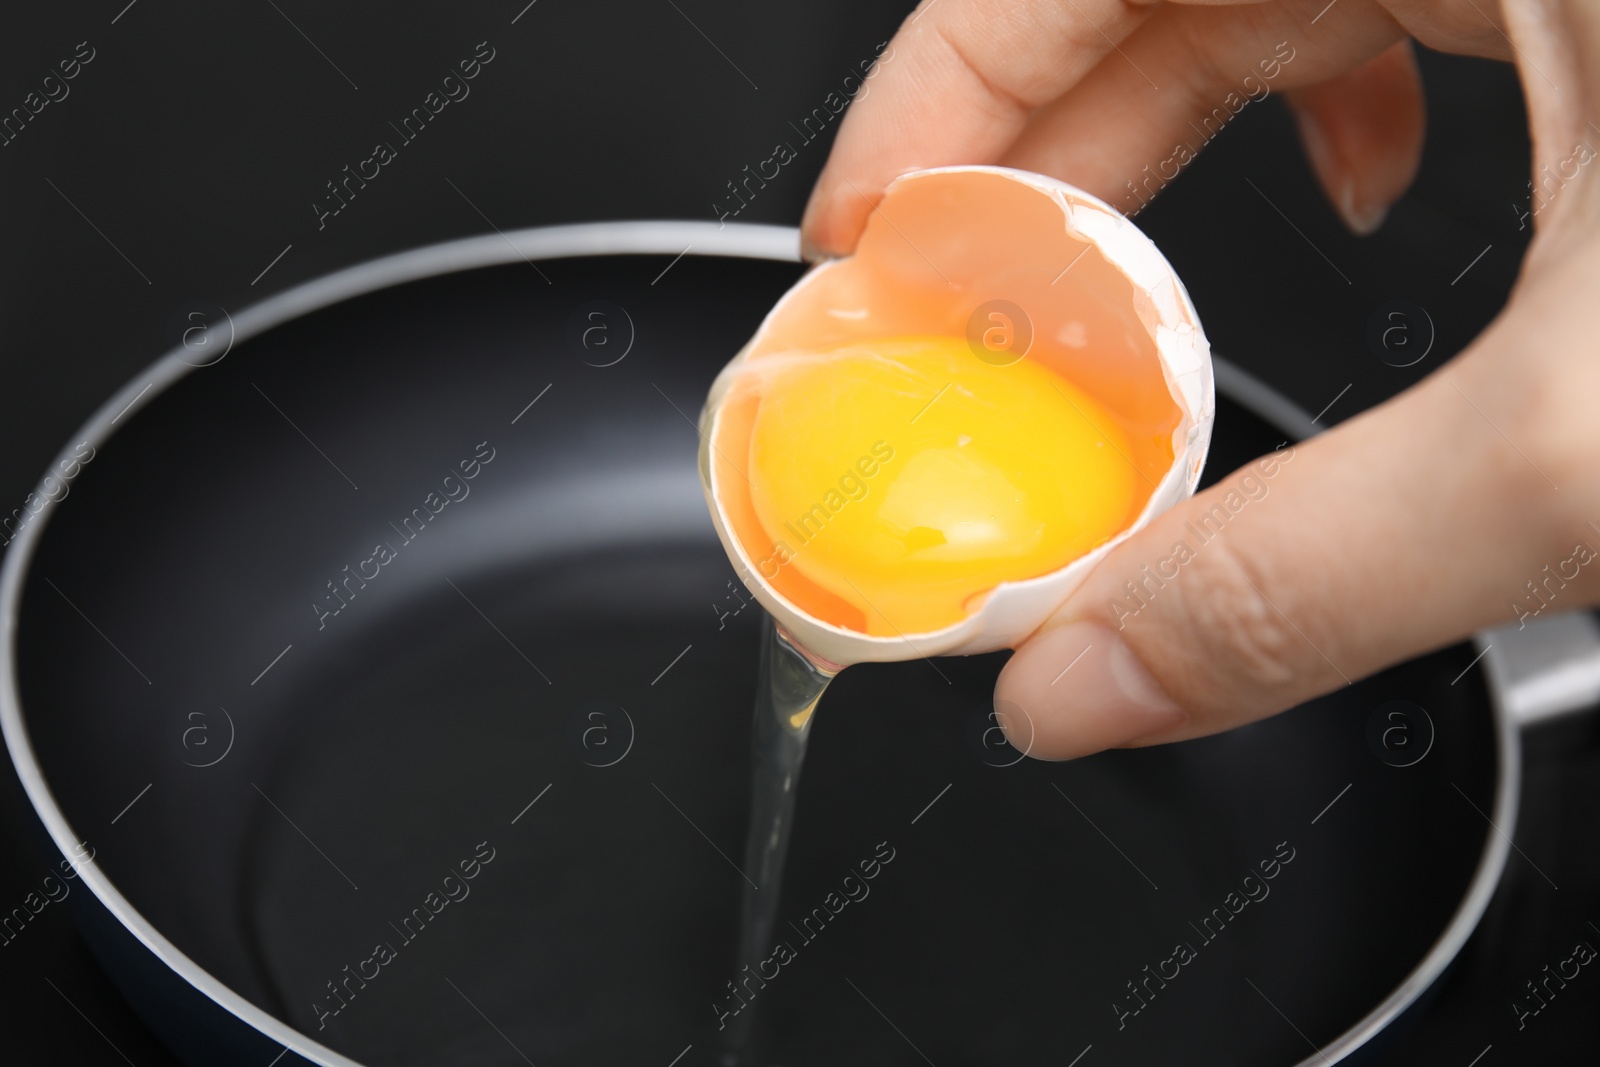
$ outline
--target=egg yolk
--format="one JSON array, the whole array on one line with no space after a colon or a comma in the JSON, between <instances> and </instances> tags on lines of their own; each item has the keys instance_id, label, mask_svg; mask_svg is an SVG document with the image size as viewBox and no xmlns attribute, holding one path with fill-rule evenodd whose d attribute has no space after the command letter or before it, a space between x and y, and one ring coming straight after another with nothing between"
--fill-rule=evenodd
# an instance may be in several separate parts
<instances>
[{"instance_id":1,"label":"egg yolk","mask_svg":"<svg viewBox=\"0 0 1600 1067\"><path fill-rule=\"evenodd\" d=\"M1066 378L1029 358L1001 367L977 358L962 337L909 336L848 345L824 352L768 356L750 364L760 397L750 434L747 472L755 516L773 542L787 547L785 565L862 612L869 635L893 636L939 629L965 618L997 584L1051 573L1104 542L1132 523L1150 491L1132 462L1126 433L1109 411Z\"/></svg>"}]
</instances>

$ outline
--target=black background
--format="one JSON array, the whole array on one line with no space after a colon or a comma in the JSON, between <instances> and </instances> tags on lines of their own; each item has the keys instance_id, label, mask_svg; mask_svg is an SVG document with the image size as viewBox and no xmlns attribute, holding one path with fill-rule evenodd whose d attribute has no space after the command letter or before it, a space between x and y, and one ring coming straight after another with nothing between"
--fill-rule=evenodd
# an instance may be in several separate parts
<instances>
[{"instance_id":1,"label":"black background","mask_svg":"<svg viewBox=\"0 0 1600 1067\"><path fill-rule=\"evenodd\" d=\"M194 299L236 310L288 286L368 257L489 229L615 218L712 218L729 182L758 161L891 34L907 10L899 0L792 0L756 5L721 0L537 1L312 5L302 0L257 0L231 5L107 0L7 10L0 34L0 113L8 113L84 40L96 51L62 100L43 109L0 157L0 512L19 506L58 448L104 399L174 342L173 315ZM1332 424L1401 390L1461 348L1494 316L1512 287L1528 234L1517 219L1526 197L1528 146L1514 71L1494 64L1424 54L1431 128L1421 177L1374 238L1347 236L1314 187L1278 99L1250 106L1141 220L1188 284L1216 351L1260 374L1302 405ZM1508 1004L1522 984L1584 937L1600 944L1600 868L1590 832L1600 801L1600 754L1591 722L1578 721L1533 736L1518 845L1559 887L1560 908L1521 908L1522 886L1539 878L1517 854L1487 920L1437 998L1380 1062L1466 1064L1491 1044L1482 1065L1591 1058L1600 1035L1600 979L1587 973L1520 1033ZM0 1049L27 1062L172 1063L99 974L62 908L52 907L0 953ZM484 40L496 51L465 100L450 106L322 230L312 205L448 73ZM1366 343L1372 315L1397 298L1424 308L1437 335L1427 358L1407 370L1390 367ZM48 873L24 832L24 809L13 790L0 806L0 906L19 902ZM739 220L795 224L827 147L813 142L741 214ZM1314 26L1295 47L1316 48Z\"/></svg>"}]
</instances>

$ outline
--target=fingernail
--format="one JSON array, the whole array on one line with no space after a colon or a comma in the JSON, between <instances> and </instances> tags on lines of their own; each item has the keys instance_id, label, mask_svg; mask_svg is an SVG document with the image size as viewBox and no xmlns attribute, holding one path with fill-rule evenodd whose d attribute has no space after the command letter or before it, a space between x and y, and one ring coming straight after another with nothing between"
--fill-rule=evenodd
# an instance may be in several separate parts
<instances>
[{"instance_id":1,"label":"fingernail","mask_svg":"<svg viewBox=\"0 0 1600 1067\"><path fill-rule=\"evenodd\" d=\"M812 190L803 213L800 225L801 241L801 257L804 262L815 263L827 258L827 254L814 240L820 212L819 194L820 184Z\"/></svg>"},{"instance_id":2,"label":"fingernail","mask_svg":"<svg viewBox=\"0 0 1600 1067\"><path fill-rule=\"evenodd\" d=\"M1336 206L1347 227L1358 236L1369 236L1380 228L1386 217L1388 209L1387 205L1364 205L1357 202L1355 192L1355 182L1347 178L1342 184Z\"/></svg>"},{"instance_id":3,"label":"fingernail","mask_svg":"<svg viewBox=\"0 0 1600 1067\"><path fill-rule=\"evenodd\" d=\"M1293 108L1302 141L1311 163L1334 207L1347 227L1358 236L1367 236L1376 232L1387 216L1388 204L1364 204L1358 199L1356 178L1340 157L1333 151L1332 142L1319 119L1309 110Z\"/></svg>"},{"instance_id":4,"label":"fingernail","mask_svg":"<svg viewBox=\"0 0 1600 1067\"><path fill-rule=\"evenodd\" d=\"M801 240L800 253L802 261L812 264L818 263L829 257L803 231Z\"/></svg>"},{"instance_id":5,"label":"fingernail","mask_svg":"<svg viewBox=\"0 0 1600 1067\"><path fill-rule=\"evenodd\" d=\"M1018 651L1002 674L995 697L1024 711L1022 718L1013 713L1000 719L1013 745L1033 756L1049 759L1071 759L1127 744L1179 725L1188 714L1171 698L1116 632L1099 623L1077 622L1056 627L1038 634ZM1011 737L1011 724L1019 724L1032 737Z\"/></svg>"}]
</instances>

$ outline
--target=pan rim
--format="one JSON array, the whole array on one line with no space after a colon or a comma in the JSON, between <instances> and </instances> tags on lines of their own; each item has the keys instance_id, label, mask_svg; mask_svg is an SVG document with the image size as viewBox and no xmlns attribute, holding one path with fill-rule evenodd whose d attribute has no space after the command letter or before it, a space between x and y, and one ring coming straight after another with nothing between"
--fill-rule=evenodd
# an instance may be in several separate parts
<instances>
[{"instance_id":1,"label":"pan rim","mask_svg":"<svg viewBox=\"0 0 1600 1067\"><path fill-rule=\"evenodd\" d=\"M1503 824L1514 828L1520 803L1521 733L1504 700L1508 682L1499 663L1484 660L1496 745L1496 792L1484 846L1472 879L1449 923L1418 963L1384 999L1328 1044L1292 1067L1327 1067L1342 1060L1364 1046L1416 1002L1453 962L1485 913L1503 875L1512 841L1497 829ZM1238 366L1213 354L1217 391L1296 439L1305 440L1325 430L1302 408ZM1493 639L1482 631L1473 638L1481 657Z\"/></svg>"},{"instance_id":2,"label":"pan rim","mask_svg":"<svg viewBox=\"0 0 1600 1067\"><path fill-rule=\"evenodd\" d=\"M300 283L231 315L234 344L341 301L412 281L523 261L618 255L687 255L799 263L799 233L790 226L679 220L637 220L533 227L438 242L365 261ZM1440 936L1395 989L1331 1042L1294 1067L1335 1064L1362 1046L1415 1002L1456 957L1486 911L1504 870L1512 843L1497 827L1516 823L1520 790L1520 736L1504 702L1505 681L1491 662L1486 665L1487 687L1497 740L1497 771L1494 802L1483 849L1467 891ZM57 803L31 744L18 687L16 643L23 586L52 510L47 507L20 531L0 568L0 727L15 771L38 818L63 856L71 855L80 840ZM167 968L242 1023L319 1067L364 1067L354 1060L319 1043L258 1007L192 960L150 923L91 860L78 869L79 876L103 908ZM186 361L181 344L157 359L96 410L70 439L101 447L116 433L116 423L201 366ZM1217 390L1297 440L1321 431L1304 409L1227 360L1214 357ZM46 471L71 455L65 444Z\"/></svg>"}]
</instances>

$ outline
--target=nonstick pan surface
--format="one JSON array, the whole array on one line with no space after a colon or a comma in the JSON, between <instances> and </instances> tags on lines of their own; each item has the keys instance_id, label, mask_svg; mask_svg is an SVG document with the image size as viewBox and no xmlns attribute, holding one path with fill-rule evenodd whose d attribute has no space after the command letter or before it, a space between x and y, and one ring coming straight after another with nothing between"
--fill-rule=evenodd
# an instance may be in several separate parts
<instances>
[{"instance_id":1,"label":"nonstick pan surface","mask_svg":"<svg viewBox=\"0 0 1600 1067\"><path fill-rule=\"evenodd\" d=\"M621 223L477 239L395 257L300 288L213 327L112 400L82 436L94 453L9 555L0 600L10 608L5 737L53 848L83 853L83 922L129 998L189 1062L572 1064L717 1064L720 1015L747 999L758 1014L753 1064L1297 1064L1340 1060L1411 1002L1446 965L1483 909L1507 847L1487 820L1514 821L1514 742L1466 645L1428 655L1261 724L1201 741L1046 765L994 744L989 694L1004 655L851 667L824 698L802 783L780 922L792 956L771 981L738 985L734 959L759 608L737 584L711 529L697 481L695 416L710 380L798 273L791 230ZM1222 375L1211 478L1282 444L1287 435L1238 403Z\"/></svg>"}]
</instances>

